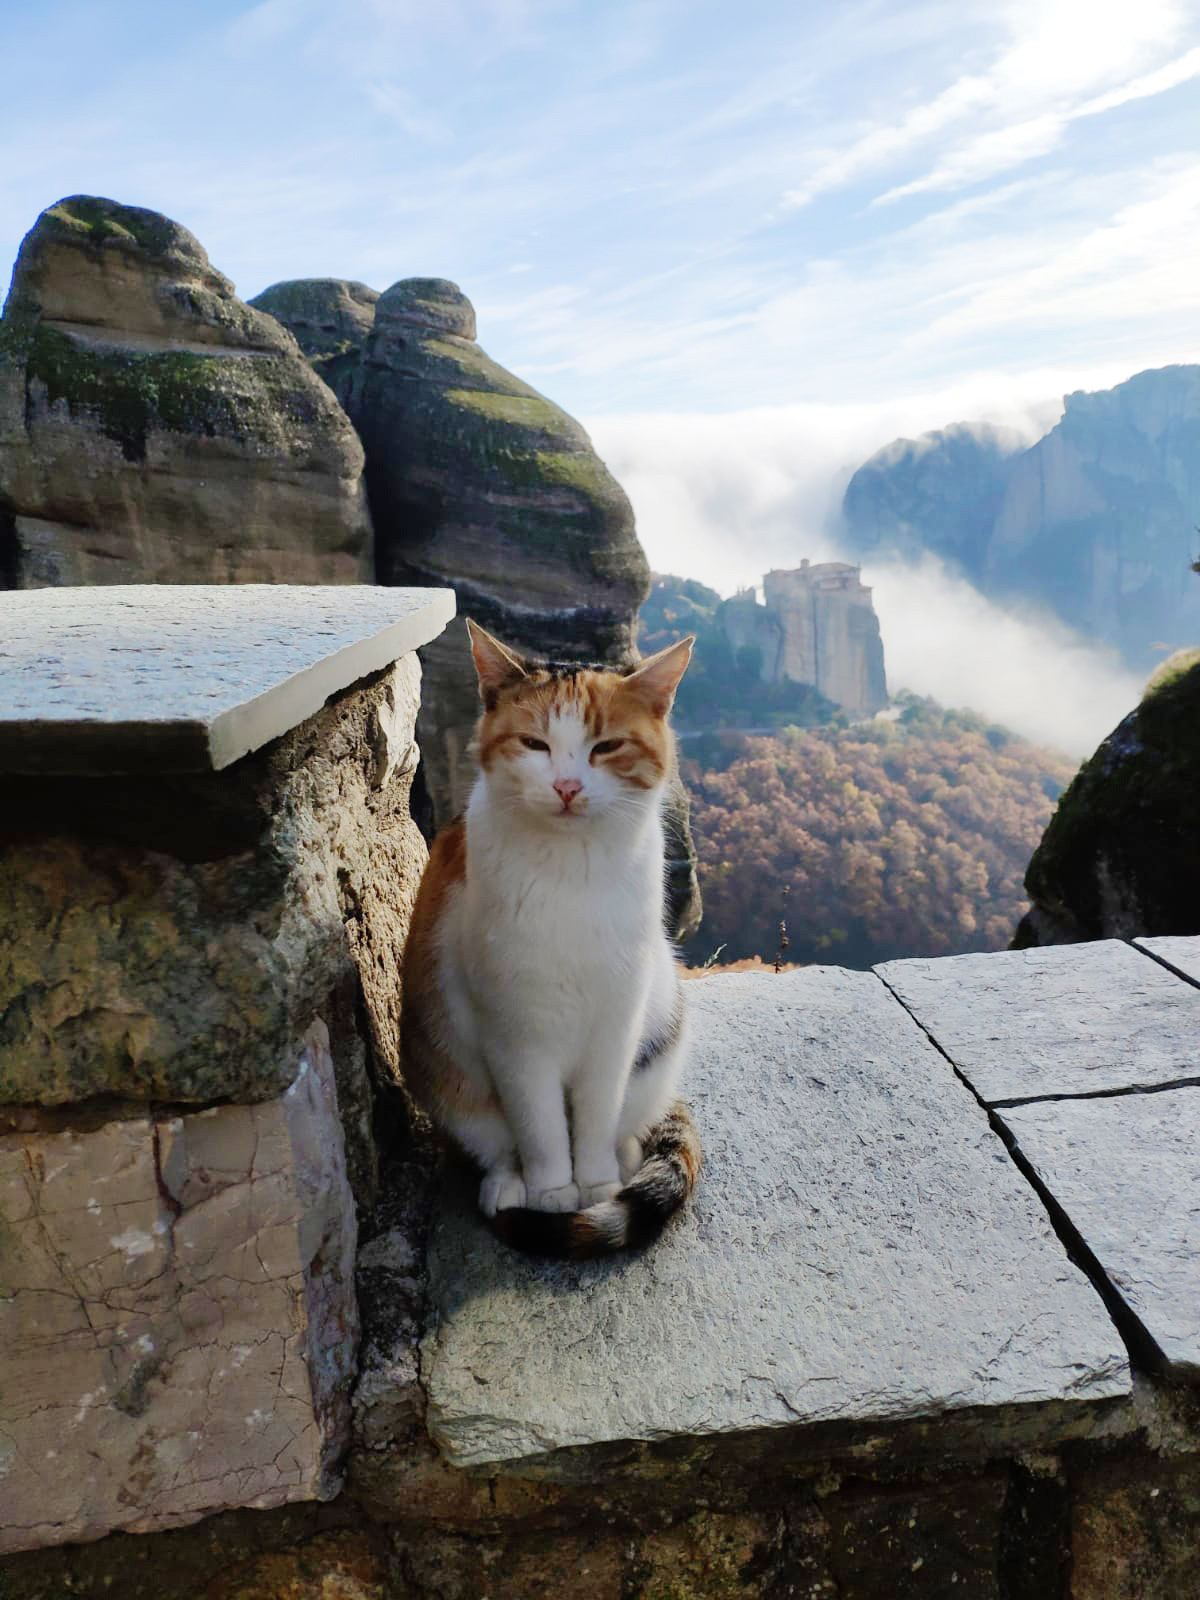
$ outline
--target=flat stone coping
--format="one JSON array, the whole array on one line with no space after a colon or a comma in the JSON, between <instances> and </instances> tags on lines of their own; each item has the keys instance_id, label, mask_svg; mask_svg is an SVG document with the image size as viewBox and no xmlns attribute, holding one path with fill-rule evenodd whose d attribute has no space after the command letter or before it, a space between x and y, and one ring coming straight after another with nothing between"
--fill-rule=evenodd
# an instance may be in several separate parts
<instances>
[{"instance_id":1,"label":"flat stone coping","mask_svg":"<svg viewBox=\"0 0 1200 1600\"><path fill-rule=\"evenodd\" d=\"M1025 1158L1067 1214L1115 1290L1160 1355L1161 1363L1177 1377L1193 1380L1200 1375L1200 1175L1195 1153L1200 1145L1200 1087L1180 1087L1159 1092L1048 1101L1008 1108L999 1114Z\"/></svg>"},{"instance_id":2,"label":"flat stone coping","mask_svg":"<svg viewBox=\"0 0 1200 1600\"><path fill-rule=\"evenodd\" d=\"M962 1413L991 1438L1037 1412L1046 1434L1130 1389L1124 1346L1097 1293L1068 1257L1041 1203L973 1096L883 983L872 974L812 966L787 975L727 974L685 984L692 1044L685 1088L707 1155L694 1199L647 1253L579 1264L535 1262L498 1243L475 1213L473 1187L450 1190L435 1220L430 1255L433 1321L421 1353L430 1428L447 1458L461 1466L544 1462L564 1447L854 1423L870 1426Z\"/></svg>"},{"instance_id":3,"label":"flat stone coping","mask_svg":"<svg viewBox=\"0 0 1200 1600\"><path fill-rule=\"evenodd\" d=\"M1103 1093L1200 1081L1200 989L1132 944L1109 940L1005 952L886 963L875 969L988 1105L996 1106L1052 1096Z\"/></svg>"},{"instance_id":4,"label":"flat stone coping","mask_svg":"<svg viewBox=\"0 0 1200 1600\"><path fill-rule=\"evenodd\" d=\"M1181 975L1200 986L1200 935L1188 936L1154 936L1137 938L1134 943Z\"/></svg>"},{"instance_id":5,"label":"flat stone coping","mask_svg":"<svg viewBox=\"0 0 1200 1600\"><path fill-rule=\"evenodd\" d=\"M219 770L295 727L340 691L435 638L456 613L451 589L301 585L139 585L41 589L0 594L0 772L86 775Z\"/></svg>"}]
</instances>

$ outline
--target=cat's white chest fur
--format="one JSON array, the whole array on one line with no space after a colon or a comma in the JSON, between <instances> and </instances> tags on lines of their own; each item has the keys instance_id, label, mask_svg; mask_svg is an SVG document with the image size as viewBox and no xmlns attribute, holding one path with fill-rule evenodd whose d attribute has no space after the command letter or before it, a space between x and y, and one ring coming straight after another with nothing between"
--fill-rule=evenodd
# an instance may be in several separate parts
<instances>
[{"instance_id":1,"label":"cat's white chest fur","mask_svg":"<svg viewBox=\"0 0 1200 1600\"><path fill-rule=\"evenodd\" d=\"M473 796L467 813L468 873L448 921L455 924L460 1001L472 1010L468 1025L486 1050L488 1029L509 1045L538 1050L554 1040L561 1082L573 1076L581 1051L598 1027L618 1031L623 1038L639 1032L656 971L670 977L671 957L661 926L662 832L655 804L635 831L594 826L589 818L568 819L544 828L519 828L494 808L482 782Z\"/></svg>"}]
</instances>

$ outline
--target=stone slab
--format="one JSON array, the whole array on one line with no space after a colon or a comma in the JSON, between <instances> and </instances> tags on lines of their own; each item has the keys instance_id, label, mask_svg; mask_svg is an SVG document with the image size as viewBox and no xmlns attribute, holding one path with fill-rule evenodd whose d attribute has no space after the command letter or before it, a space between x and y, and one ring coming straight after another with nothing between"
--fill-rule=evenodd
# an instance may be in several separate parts
<instances>
[{"instance_id":1,"label":"stone slab","mask_svg":"<svg viewBox=\"0 0 1200 1600\"><path fill-rule=\"evenodd\" d=\"M1175 1374L1193 1379L1200 1375L1200 1171L1195 1156L1200 1143L1200 1087L1183 1087L1156 1093L1051 1101L1008 1108L999 1113L1024 1155L1089 1246L1115 1289Z\"/></svg>"},{"instance_id":2,"label":"stone slab","mask_svg":"<svg viewBox=\"0 0 1200 1600\"><path fill-rule=\"evenodd\" d=\"M429 1426L442 1450L457 1465L515 1462L571 1446L858 1421L873 1425L979 1407L1000 1434L1012 1408L1057 1402L1059 1409L1128 1392L1124 1346L1092 1287L1069 1261L1042 1208L971 1095L877 977L815 966L785 975L730 974L686 984L692 1042L686 1089L707 1153L694 1201L646 1255L579 1264L542 1263L519 1256L492 1238L464 1195L448 1196L435 1221L430 1260L433 1325L422 1350Z\"/></svg>"},{"instance_id":3,"label":"stone slab","mask_svg":"<svg viewBox=\"0 0 1200 1600\"><path fill-rule=\"evenodd\" d=\"M1054 1096L1111 1092L1200 1080L1200 991L1127 943L1111 940L925 960L899 960L875 969L988 1105L998 1105Z\"/></svg>"},{"instance_id":4,"label":"stone slab","mask_svg":"<svg viewBox=\"0 0 1200 1600\"><path fill-rule=\"evenodd\" d=\"M294 1080L282 1097L253 1106L223 1106L188 1115L140 1115L83 1127L40 1123L0 1137L0 1552L97 1538L116 1528L141 1533L186 1524L219 1510L326 1497L338 1487L336 1471L347 1441L358 1322L353 1280L355 1211L347 1180L327 1033L314 1026Z\"/></svg>"},{"instance_id":5,"label":"stone slab","mask_svg":"<svg viewBox=\"0 0 1200 1600\"><path fill-rule=\"evenodd\" d=\"M1134 943L1140 948L1145 950L1178 973L1196 984L1200 984L1200 936L1153 936L1137 938Z\"/></svg>"},{"instance_id":6,"label":"stone slab","mask_svg":"<svg viewBox=\"0 0 1200 1600\"><path fill-rule=\"evenodd\" d=\"M219 770L295 727L337 693L435 638L455 614L455 597L450 589L381 588L376 586L243 584L94 586L5 592L0 598L0 772L90 774Z\"/></svg>"}]
</instances>

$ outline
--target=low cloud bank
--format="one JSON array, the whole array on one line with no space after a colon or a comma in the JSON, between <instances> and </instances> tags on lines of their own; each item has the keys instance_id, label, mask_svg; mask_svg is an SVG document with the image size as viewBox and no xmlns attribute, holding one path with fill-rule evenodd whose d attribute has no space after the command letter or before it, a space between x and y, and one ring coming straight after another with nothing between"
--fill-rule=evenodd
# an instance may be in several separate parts
<instances>
[{"instance_id":1,"label":"low cloud bank","mask_svg":"<svg viewBox=\"0 0 1200 1600\"><path fill-rule=\"evenodd\" d=\"M936 559L928 558L915 566L896 563L864 566L864 580L872 584L884 642L889 686L932 696L944 705L969 707L1025 736L1079 758L1088 755L1137 702L1143 681L1125 669L1115 654L1081 638L1048 613L1006 611L983 597L971 584L946 572Z\"/></svg>"},{"instance_id":2,"label":"low cloud bank","mask_svg":"<svg viewBox=\"0 0 1200 1600\"><path fill-rule=\"evenodd\" d=\"M898 436L912 437L958 420L982 420L1018 428L1032 444L1062 415L1057 396L1072 389L1107 387L1128 374L1103 372L1064 381L1061 374L1033 374L1019 381L977 380L937 394L853 407L792 406L718 415L665 414L601 418L588 425L598 450L630 495L652 568L698 579L725 594L759 582L766 569L847 557L838 545L839 509L849 475L874 452ZM873 586L883 634L889 685L933 696L946 706L968 706L1022 734L1079 757L1087 754L1136 703L1142 684L1109 651L1078 637L1053 617L1026 606L1006 611L929 558L914 566L882 561L864 566L864 580Z\"/></svg>"}]
</instances>

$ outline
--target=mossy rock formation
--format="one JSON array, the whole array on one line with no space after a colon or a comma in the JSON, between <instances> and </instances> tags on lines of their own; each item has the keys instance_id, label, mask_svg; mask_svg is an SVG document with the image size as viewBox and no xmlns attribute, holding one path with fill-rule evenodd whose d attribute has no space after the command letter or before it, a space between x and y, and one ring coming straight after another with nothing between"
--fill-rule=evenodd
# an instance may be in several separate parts
<instances>
[{"instance_id":1,"label":"mossy rock formation","mask_svg":"<svg viewBox=\"0 0 1200 1600\"><path fill-rule=\"evenodd\" d=\"M1091 939L1200 934L1200 650L1179 651L1152 677L1142 701L1087 761L1064 794L1027 871L1025 883L1034 905L1018 926L1014 948Z\"/></svg>"},{"instance_id":2,"label":"mossy rock formation","mask_svg":"<svg viewBox=\"0 0 1200 1600\"><path fill-rule=\"evenodd\" d=\"M0 327L0 582L8 586L145 581L359 582L371 577L371 535L362 482L362 449L348 419L289 334L273 318L242 303L188 230L158 213L82 195L61 201L43 213L22 244Z\"/></svg>"}]
</instances>

